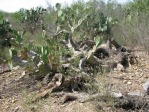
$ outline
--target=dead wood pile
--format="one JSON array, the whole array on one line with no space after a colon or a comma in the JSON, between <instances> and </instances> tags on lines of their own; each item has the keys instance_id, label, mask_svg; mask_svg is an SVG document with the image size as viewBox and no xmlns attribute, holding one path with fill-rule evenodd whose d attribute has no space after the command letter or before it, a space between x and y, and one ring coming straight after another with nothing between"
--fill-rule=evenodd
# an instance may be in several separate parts
<instances>
[{"instance_id":1,"label":"dead wood pile","mask_svg":"<svg viewBox=\"0 0 149 112\"><path fill-rule=\"evenodd\" d=\"M85 88L87 88L84 83L87 83L87 76L92 72L96 70L101 72L115 70L121 71L123 72L124 71L133 64L137 64L138 62L135 56L131 50L126 48L122 46L118 43L112 38L108 39L103 43L97 47L95 44L95 42L89 39L80 42L76 42L71 38L70 37L67 41L63 41L62 44L64 44L66 48L72 51L72 54L69 54L65 56L61 57L62 68L64 71L68 69L74 71L75 71L75 75L66 78L63 73L54 73L48 74L45 76L43 81L45 86L41 89L39 93L33 101L37 101L37 100L46 96L53 92L61 91L65 91L65 90L70 92L81 90ZM78 62L78 66L73 64L74 62ZM76 99L76 97L73 98Z\"/></svg>"}]
</instances>

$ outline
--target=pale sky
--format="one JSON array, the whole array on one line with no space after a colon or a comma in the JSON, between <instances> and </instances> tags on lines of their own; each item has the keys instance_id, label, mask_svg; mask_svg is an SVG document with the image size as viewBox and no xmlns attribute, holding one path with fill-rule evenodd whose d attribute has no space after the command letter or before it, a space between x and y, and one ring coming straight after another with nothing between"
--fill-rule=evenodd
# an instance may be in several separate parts
<instances>
[{"instance_id":1,"label":"pale sky","mask_svg":"<svg viewBox=\"0 0 149 112\"><path fill-rule=\"evenodd\" d=\"M8 12L13 12L17 11L21 8L30 9L30 8L40 6L45 7L47 6L47 2L48 2L53 6L57 3L65 3L70 4L74 1L78 1L76 0L0 0L0 10L2 10ZM129 0L116 0L120 3L123 3ZM89 0L85 0L83 1L87 1Z\"/></svg>"}]
</instances>

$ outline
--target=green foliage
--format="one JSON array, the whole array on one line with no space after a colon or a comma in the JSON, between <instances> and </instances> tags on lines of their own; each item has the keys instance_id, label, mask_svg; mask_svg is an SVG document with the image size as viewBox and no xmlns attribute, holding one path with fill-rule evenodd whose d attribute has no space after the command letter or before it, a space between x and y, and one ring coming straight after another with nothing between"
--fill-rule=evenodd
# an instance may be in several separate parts
<instances>
[{"instance_id":1,"label":"green foliage","mask_svg":"<svg viewBox=\"0 0 149 112\"><path fill-rule=\"evenodd\" d=\"M134 10L135 12L135 10L139 13L148 13L149 9L149 1L147 0L135 0L131 5L133 6L129 7L133 9L131 10Z\"/></svg>"},{"instance_id":2,"label":"green foliage","mask_svg":"<svg viewBox=\"0 0 149 112\"><path fill-rule=\"evenodd\" d=\"M19 12L15 12L11 14L12 18L17 22L19 23L21 19L21 14Z\"/></svg>"},{"instance_id":3,"label":"green foliage","mask_svg":"<svg viewBox=\"0 0 149 112\"><path fill-rule=\"evenodd\" d=\"M7 34L9 31L10 33L11 28L10 30L10 22L6 19L5 19L1 21L0 26L0 35L3 36Z\"/></svg>"},{"instance_id":4,"label":"green foliage","mask_svg":"<svg viewBox=\"0 0 149 112\"><path fill-rule=\"evenodd\" d=\"M78 4L74 4L70 7L66 7L65 9L62 9L60 4L57 3L56 5L57 11L57 19L56 23L58 27L58 30L64 30L65 27L65 30L69 30L67 31L73 34L76 29L80 26L87 17L89 13L88 12L89 9L87 8L83 8L84 4L82 7L78 2Z\"/></svg>"},{"instance_id":5,"label":"green foliage","mask_svg":"<svg viewBox=\"0 0 149 112\"><path fill-rule=\"evenodd\" d=\"M88 17L85 24L86 24L86 27L90 29L87 30L92 32L90 32L93 37L97 36L95 35L100 35L100 34L104 35L102 34L106 35L104 34L109 35L111 35L111 30L112 26L116 23L115 22L111 17L105 17L104 14L97 11L93 11L97 13L91 13Z\"/></svg>"},{"instance_id":6,"label":"green foliage","mask_svg":"<svg viewBox=\"0 0 149 112\"><path fill-rule=\"evenodd\" d=\"M148 34L149 23L148 19L149 15L149 4L148 0L134 0L131 2L126 3L128 4L123 5L123 11L125 11L120 13L124 13L124 15L122 19L120 20L119 29L116 29L115 33L114 31L114 34L117 38L118 41L122 42L131 46L135 46L138 45L143 47L144 46L148 46L148 38L149 32Z\"/></svg>"},{"instance_id":7,"label":"green foliage","mask_svg":"<svg viewBox=\"0 0 149 112\"><path fill-rule=\"evenodd\" d=\"M17 44L22 44L23 39L23 35L27 32L25 31L22 32L22 33L18 31L14 30L13 33L16 38L15 39Z\"/></svg>"},{"instance_id":8,"label":"green foliage","mask_svg":"<svg viewBox=\"0 0 149 112\"><path fill-rule=\"evenodd\" d=\"M103 39L103 40L108 38L111 37L112 33L111 29L112 29L113 25L114 26L119 22L111 17L106 17L99 9L99 8L94 6L93 2L84 3L82 2L79 2L75 3L71 6L63 9L59 3L56 4L57 16L56 24L57 26L57 32L62 31L66 31L67 33L71 33L74 38L75 36L75 34L80 34L81 39L82 37L85 38L86 36L92 38L92 39L97 36L105 37ZM99 46L99 44L103 43L98 41L101 39L99 39L97 42Z\"/></svg>"},{"instance_id":9,"label":"green foliage","mask_svg":"<svg viewBox=\"0 0 149 112\"><path fill-rule=\"evenodd\" d=\"M36 30L41 27L42 23L42 16L44 12L45 11L47 10L41 7L38 7L34 9L33 7L31 10L29 10L21 9L19 13L20 15L20 19L21 23L24 23L24 26L26 30L28 30L32 33Z\"/></svg>"},{"instance_id":10,"label":"green foliage","mask_svg":"<svg viewBox=\"0 0 149 112\"><path fill-rule=\"evenodd\" d=\"M12 61L14 56L17 56L18 53L16 49L12 48L10 48L9 51L9 56L11 56L7 59L9 67L11 68L9 69L13 69L13 61Z\"/></svg>"},{"instance_id":11,"label":"green foliage","mask_svg":"<svg viewBox=\"0 0 149 112\"><path fill-rule=\"evenodd\" d=\"M104 39L103 35L102 37L98 37L94 38L94 39L96 46L97 47L103 43Z\"/></svg>"},{"instance_id":12,"label":"green foliage","mask_svg":"<svg viewBox=\"0 0 149 112\"><path fill-rule=\"evenodd\" d=\"M35 72L36 70L40 70L41 74L42 73L46 70L42 68L46 66L47 66L48 70L57 71L61 63L60 62L60 58L64 51L63 48L60 43L60 40L58 40L52 37L51 38L47 38L46 35L46 33L43 29L43 33L42 38L45 42L45 44L44 45L34 44L23 45L22 43L24 40L24 38L23 38L26 32L27 31L22 32L16 31L14 29L13 33L15 36L15 38L13 39L16 44L11 48L9 50L9 54L10 58L8 59L8 63L11 69L13 66L13 64L12 59L15 55L17 58L19 53L21 58L29 61L29 63L25 68L29 71ZM29 52L32 51L36 53L36 55L32 56L29 55ZM33 66L35 67L30 67L28 66ZM18 51L16 50L19 49Z\"/></svg>"},{"instance_id":13,"label":"green foliage","mask_svg":"<svg viewBox=\"0 0 149 112\"><path fill-rule=\"evenodd\" d=\"M125 15L128 19L129 17L129 20L135 19L133 20L139 20L144 16L145 16L149 15L149 1L147 0L134 0L134 2L129 2L125 7Z\"/></svg>"},{"instance_id":14,"label":"green foliage","mask_svg":"<svg viewBox=\"0 0 149 112\"><path fill-rule=\"evenodd\" d=\"M5 20L0 21L0 43L1 47L5 47L9 46L10 47L11 46L10 42L11 38L11 34L13 30L11 29L11 25L9 21L7 19L3 19Z\"/></svg>"},{"instance_id":15,"label":"green foliage","mask_svg":"<svg viewBox=\"0 0 149 112\"><path fill-rule=\"evenodd\" d=\"M85 34L91 36L90 38L94 38L95 44L96 42L96 47L100 45L106 38L104 37L110 37L111 33L111 28L115 25L115 21L110 17L107 17L93 6L92 2L86 3L80 2L76 2L78 3L75 3L69 7L62 8L60 4L58 2L56 5L56 13L57 15L55 23L56 27L57 27L56 36L51 36L47 35L47 31L45 30L46 28L42 29L42 33L41 38L42 36L42 41L44 41L44 45L40 44L41 43L37 44L31 43L33 44L24 45L22 44L24 40L24 36L26 31L22 32L17 31L13 29L13 35L16 37L12 40L19 46L14 46L12 46L17 48L19 47L20 50L17 54L21 54L19 53L20 51L21 53L22 57L31 62L32 61L37 69L43 68L43 66L48 65L50 70L55 71L59 70L60 64L61 66L60 59L63 55L67 53L63 48L63 45L59 42L61 41L63 37L67 40L66 38L71 38L70 36L74 37L76 33L77 34ZM42 17L43 13L45 9L38 7L39 8L28 10L22 10L18 13L22 16L14 15L18 18L21 17L21 21L22 23L26 23L27 27L30 29L37 27L39 30L38 25L41 25ZM27 53L33 50L36 54L33 60ZM10 57L12 57L12 48L10 53Z\"/></svg>"},{"instance_id":16,"label":"green foliage","mask_svg":"<svg viewBox=\"0 0 149 112\"><path fill-rule=\"evenodd\" d=\"M64 52L64 50L61 44L60 45L60 40L58 40L54 38L53 37L49 38L44 37L43 39L45 40L45 45L41 46L43 45L34 45L32 46L32 50L36 52L37 53L37 57L39 57L41 63L44 65L48 64L50 69L53 71L57 71L61 64L60 62L60 58Z\"/></svg>"},{"instance_id":17,"label":"green foliage","mask_svg":"<svg viewBox=\"0 0 149 112\"><path fill-rule=\"evenodd\" d=\"M3 20L3 14L4 16L3 12L0 11L0 21Z\"/></svg>"},{"instance_id":18,"label":"green foliage","mask_svg":"<svg viewBox=\"0 0 149 112\"><path fill-rule=\"evenodd\" d=\"M61 57L67 53L60 41L64 39L67 40L72 36L74 40L76 35L80 37L86 38L84 37L88 36L94 40L96 44L96 47L100 45L104 41L105 37L110 37L112 28L114 24L115 20L113 20L110 16L106 16L100 11L98 7L95 7L95 5L93 1L87 2L88 3L80 2L78 1L70 6L63 8L60 4L56 3L56 10L55 10L51 13L49 13L44 9L40 7L34 8L30 10L21 9L19 12L14 13L10 14L17 23L19 19L24 28L24 30L19 31L10 28L10 23L4 19L0 25L0 35L5 35L1 37L8 37L6 36L10 32L13 36L14 37L10 37L11 49L10 47L9 52L10 58L9 56L8 62L11 68L13 67L12 59L14 56L18 56L22 59L24 59L30 62L34 66L38 69L42 66L48 65L49 69L55 71L59 70L61 65L60 60ZM47 16L50 20L52 17L52 25L53 25L57 28L56 35L52 36L48 35L47 30L51 30L53 29L46 28L45 21L44 23L43 16L44 12L49 15ZM34 34L30 37L25 36L27 30L28 31L29 31L33 34L36 33L36 30L41 31L42 30L41 36L39 35L35 37L41 39L34 39L34 41L38 40L39 42L36 42L23 44L25 40L29 39L33 39ZM28 52L29 52L33 51L37 54L33 57L29 56ZM44 41L44 45L42 42L40 41ZM49 22L48 20L46 24ZM40 67L39 65L40 62Z\"/></svg>"}]
</instances>

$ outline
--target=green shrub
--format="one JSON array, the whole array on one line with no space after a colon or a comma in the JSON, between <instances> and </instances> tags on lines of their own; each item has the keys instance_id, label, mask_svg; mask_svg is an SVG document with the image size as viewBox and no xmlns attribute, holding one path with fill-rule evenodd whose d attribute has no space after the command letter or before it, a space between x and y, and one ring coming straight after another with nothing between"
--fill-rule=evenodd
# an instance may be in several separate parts
<instances>
[{"instance_id":1,"label":"green shrub","mask_svg":"<svg viewBox=\"0 0 149 112\"><path fill-rule=\"evenodd\" d=\"M6 19L5 19L1 21L0 24L0 43L1 47L5 47L9 46L10 48L11 44L10 41L12 37L11 33L14 31L11 29L11 25L9 21Z\"/></svg>"},{"instance_id":2,"label":"green shrub","mask_svg":"<svg viewBox=\"0 0 149 112\"><path fill-rule=\"evenodd\" d=\"M24 26L25 30L28 30L32 33L34 33L36 30L41 28L42 26L42 16L44 12L45 11L47 10L41 7L36 7L38 8L33 8L29 10L21 9L19 13L20 15L20 20L21 22Z\"/></svg>"}]
</instances>

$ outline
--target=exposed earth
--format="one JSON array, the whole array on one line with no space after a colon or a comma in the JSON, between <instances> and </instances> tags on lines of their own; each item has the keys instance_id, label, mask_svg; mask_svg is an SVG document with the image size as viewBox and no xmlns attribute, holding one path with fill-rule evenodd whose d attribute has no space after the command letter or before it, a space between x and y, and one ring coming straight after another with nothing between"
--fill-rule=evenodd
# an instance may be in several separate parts
<instances>
[{"instance_id":1,"label":"exposed earth","mask_svg":"<svg viewBox=\"0 0 149 112\"><path fill-rule=\"evenodd\" d=\"M19 68L10 72L5 72L0 74L0 112L105 112L138 112L149 112L148 107L149 106L145 107L147 105L145 104L139 108L131 109L131 106L130 108L116 107L110 98L96 98L99 100L93 99L95 100L90 100L83 103L78 100L71 101L64 103L60 102L62 101L62 97L56 95L52 95L33 103L31 102L33 97L39 92L39 90L42 86L41 82L40 81L36 81L31 78L28 76L22 76L23 74L23 69ZM143 86L142 88L143 83L149 79L149 55L146 53L142 51L135 51L135 55L136 55L139 62L137 65L133 65L123 72L119 71L112 71L112 72L97 76L96 79L101 84L107 85L106 87L112 91L117 93L128 94L133 94L132 96L136 96L134 94L139 94L139 98L138 96L135 101L141 102L140 99L142 100L144 96L141 97L141 94L144 93ZM74 93L69 93L72 94L76 94L81 95L86 94L82 92L76 92ZM149 104L149 96L148 96L144 98ZM143 108L147 108L144 111ZM65 94L70 94L68 93L62 93ZM99 92L101 88L99 88Z\"/></svg>"}]
</instances>

